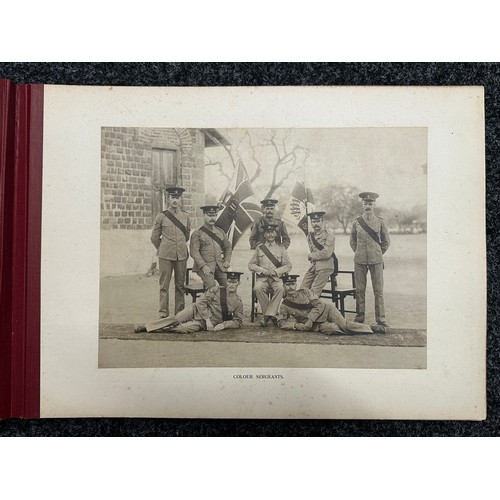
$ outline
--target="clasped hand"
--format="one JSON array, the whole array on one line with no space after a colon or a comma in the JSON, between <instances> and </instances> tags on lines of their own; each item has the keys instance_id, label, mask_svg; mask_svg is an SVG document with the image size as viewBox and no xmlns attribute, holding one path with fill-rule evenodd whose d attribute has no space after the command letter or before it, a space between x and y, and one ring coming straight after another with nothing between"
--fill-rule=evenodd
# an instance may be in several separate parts
<instances>
[{"instance_id":1,"label":"clasped hand","mask_svg":"<svg viewBox=\"0 0 500 500\"><path fill-rule=\"evenodd\" d=\"M211 269L208 265L204 265L202 268L202 271L205 276L210 276L212 274L212 270Z\"/></svg>"},{"instance_id":2,"label":"clasped hand","mask_svg":"<svg viewBox=\"0 0 500 500\"><path fill-rule=\"evenodd\" d=\"M275 269L271 270L266 269L265 273L263 273L267 276L274 277L274 276L278 276L278 275Z\"/></svg>"},{"instance_id":3,"label":"clasped hand","mask_svg":"<svg viewBox=\"0 0 500 500\"><path fill-rule=\"evenodd\" d=\"M313 324L312 320L308 319L305 323L302 323L296 322L294 326L295 329L301 331L309 331L312 329L313 325Z\"/></svg>"}]
</instances>

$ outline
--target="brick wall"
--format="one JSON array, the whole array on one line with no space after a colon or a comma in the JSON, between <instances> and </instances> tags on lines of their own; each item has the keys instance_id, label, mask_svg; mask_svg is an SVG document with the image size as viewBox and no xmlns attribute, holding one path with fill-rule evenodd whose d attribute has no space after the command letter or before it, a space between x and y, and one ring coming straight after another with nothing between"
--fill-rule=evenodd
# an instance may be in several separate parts
<instances>
[{"instance_id":1,"label":"brick wall","mask_svg":"<svg viewBox=\"0 0 500 500\"><path fill-rule=\"evenodd\" d=\"M204 134L197 129L134 128L115 127L102 127L101 132L101 229L128 229L132 230L151 229L155 215L152 210L152 147L178 148L180 155L177 176L179 185L186 189L183 201L183 207L191 216L194 228L202 223L202 218L198 207L204 204Z\"/></svg>"}]
</instances>

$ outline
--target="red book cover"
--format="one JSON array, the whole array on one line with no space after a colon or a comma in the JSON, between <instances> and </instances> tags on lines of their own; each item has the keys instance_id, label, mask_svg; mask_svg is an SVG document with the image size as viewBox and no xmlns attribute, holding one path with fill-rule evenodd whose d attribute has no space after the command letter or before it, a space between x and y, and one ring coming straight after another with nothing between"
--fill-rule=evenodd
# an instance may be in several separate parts
<instances>
[{"instance_id":1,"label":"red book cover","mask_svg":"<svg viewBox=\"0 0 500 500\"><path fill-rule=\"evenodd\" d=\"M40 262L42 151L43 125L43 85L16 85L6 80L0 80L0 188L1 194L0 245L2 256L0 264L1 288L0 383L0 418L16 417L35 418L40 414Z\"/></svg>"}]
</instances>

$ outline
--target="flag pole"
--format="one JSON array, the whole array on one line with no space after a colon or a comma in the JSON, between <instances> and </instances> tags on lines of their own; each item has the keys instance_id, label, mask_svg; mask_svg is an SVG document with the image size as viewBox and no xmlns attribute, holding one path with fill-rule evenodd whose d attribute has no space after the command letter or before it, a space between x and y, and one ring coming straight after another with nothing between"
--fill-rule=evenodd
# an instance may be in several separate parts
<instances>
[{"instance_id":1,"label":"flag pole","mask_svg":"<svg viewBox=\"0 0 500 500\"><path fill-rule=\"evenodd\" d=\"M309 226L308 207L308 195L306 186L305 175L305 165L302 166L303 181L304 189L306 197L305 202L306 221L307 227L307 233L309 233Z\"/></svg>"}]
</instances>

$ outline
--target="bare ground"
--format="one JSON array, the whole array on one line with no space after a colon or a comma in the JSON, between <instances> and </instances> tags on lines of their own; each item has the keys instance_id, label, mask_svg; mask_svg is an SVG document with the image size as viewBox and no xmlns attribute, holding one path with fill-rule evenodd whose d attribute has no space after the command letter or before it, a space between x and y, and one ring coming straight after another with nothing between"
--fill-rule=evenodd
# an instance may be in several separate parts
<instances>
[{"instance_id":1,"label":"bare ground","mask_svg":"<svg viewBox=\"0 0 500 500\"><path fill-rule=\"evenodd\" d=\"M128 340L113 338L100 338L99 366L104 367L143 367L150 366L163 367L186 366L285 366L383 368L426 368L426 347L357 345L305 345L300 343L279 345L230 342L174 342L155 342L137 338ZM385 261L385 298L387 318L393 328L426 331L427 317L426 290L426 235L395 235ZM101 278L100 297L100 324L127 324L144 323L158 316L158 277L144 275L105 277ZM237 248L232 259L232 269L246 272L238 291L245 306L247 328L252 328L249 321L251 278L247 265L252 253L248 248ZM303 257L306 251L304 238L298 235L290 252L294 273L303 274L307 264ZM339 235L336 240L336 252L342 269L352 269L352 255L347 235ZM369 283L367 291L367 322L374 322L373 297ZM191 303L191 298L186 296L186 304ZM354 300L347 306L354 309ZM348 319L353 319L354 315L347 313Z\"/></svg>"}]
</instances>

